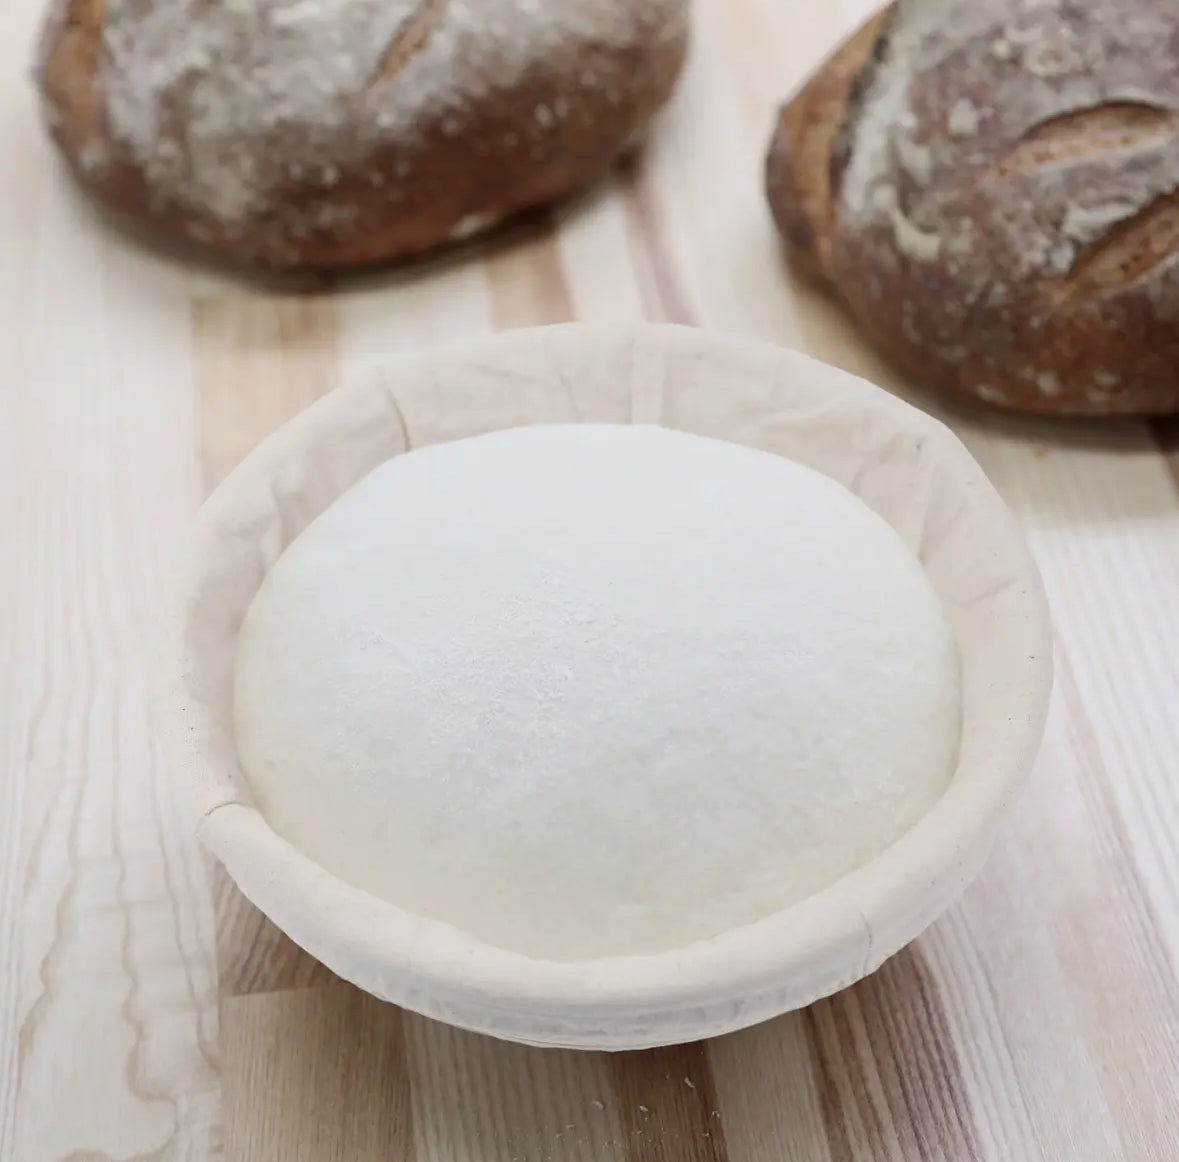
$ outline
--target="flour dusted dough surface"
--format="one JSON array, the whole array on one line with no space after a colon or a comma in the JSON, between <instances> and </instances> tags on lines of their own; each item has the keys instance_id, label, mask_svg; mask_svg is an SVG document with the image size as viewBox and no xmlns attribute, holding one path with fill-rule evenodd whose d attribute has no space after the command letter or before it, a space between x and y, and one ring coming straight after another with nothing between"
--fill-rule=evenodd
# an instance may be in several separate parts
<instances>
[{"instance_id":1,"label":"flour dusted dough surface","mask_svg":"<svg viewBox=\"0 0 1179 1162\"><path fill-rule=\"evenodd\" d=\"M655 428L574 425L522 428L416 451L387 462L340 499L296 540L269 573L241 628L234 685L239 756L260 807L277 831L336 875L412 911L451 923L495 945L553 960L660 951L751 922L814 892L882 851L918 819L945 788L954 769L959 735L958 659L953 634L933 588L895 532L842 486L793 462L749 449Z\"/></svg>"}]
</instances>

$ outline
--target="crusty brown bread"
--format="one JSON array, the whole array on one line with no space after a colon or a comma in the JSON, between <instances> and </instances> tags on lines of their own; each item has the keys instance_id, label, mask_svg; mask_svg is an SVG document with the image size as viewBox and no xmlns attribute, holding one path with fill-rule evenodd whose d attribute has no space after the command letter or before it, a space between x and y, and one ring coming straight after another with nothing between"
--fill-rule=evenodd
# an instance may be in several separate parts
<instances>
[{"instance_id":1,"label":"crusty brown bread","mask_svg":"<svg viewBox=\"0 0 1179 1162\"><path fill-rule=\"evenodd\" d=\"M688 0L266 0L51 0L35 67L49 128L82 185L106 205L234 259L275 267L346 268L410 255L480 231L516 212L561 197L594 180L642 129L673 88L687 49Z\"/></svg>"},{"instance_id":2,"label":"crusty brown bread","mask_svg":"<svg viewBox=\"0 0 1179 1162\"><path fill-rule=\"evenodd\" d=\"M1153 414L1179 411L1179 4L1169 0L899 0L847 40L781 111L767 160L767 192L776 219L792 251L835 289L869 337L907 373L929 384L1018 411L1076 415Z\"/></svg>"}]
</instances>

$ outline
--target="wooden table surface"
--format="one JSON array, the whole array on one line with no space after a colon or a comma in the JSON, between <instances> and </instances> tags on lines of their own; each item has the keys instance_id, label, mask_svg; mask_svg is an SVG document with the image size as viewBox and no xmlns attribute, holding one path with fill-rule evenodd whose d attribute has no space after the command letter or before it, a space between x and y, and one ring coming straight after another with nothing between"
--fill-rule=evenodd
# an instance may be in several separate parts
<instances>
[{"instance_id":1,"label":"wooden table surface","mask_svg":"<svg viewBox=\"0 0 1179 1162\"><path fill-rule=\"evenodd\" d=\"M205 866L149 727L147 669L155 606L200 497L260 436L335 384L342 369L441 337L564 319L667 318L791 343L903 391L827 302L787 278L760 194L760 162L774 104L864 12L858 0L698 0L695 53L676 102L644 154L579 203L418 269L296 291L260 287L151 252L103 224L70 188L40 134L25 73L38 0L10 0L0 56L0 554L0 1158L5 1162L226 1159L236 1162L679 1162L866 1162L870 1160L1173 1162L1179 1155L1179 464L1174 426L1021 423L972 413L949 417L1023 523L1045 574L1058 632L1058 685L1042 756L981 880L930 932L864 983L798 1014L707 1044L619 1056L530 1051L456 1032L368 999L304 958Z\"/></svg>"}]
</instances>

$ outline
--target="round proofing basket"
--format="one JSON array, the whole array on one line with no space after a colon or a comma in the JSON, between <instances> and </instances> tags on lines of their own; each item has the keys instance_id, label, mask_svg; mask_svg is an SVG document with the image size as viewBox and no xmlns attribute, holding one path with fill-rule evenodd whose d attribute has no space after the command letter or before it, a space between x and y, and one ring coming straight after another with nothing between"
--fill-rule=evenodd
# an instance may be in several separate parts
<instances>
[{"instance_id":1,"label":"round proofing basket","mask_svg":"<svg viewBox=\"0 0 1179 1162\"><path fill-rule=\"evenodd\" d=\"M619 1050L673 1043L724 1033L805 1005L862 978L922 931L956 898L984 862L1003 810L1032 764L1042 732L1051 680L1051 634L1039 577L1011 517L969 453L944 426L879 389L798 353L768 345L679 327L571 325L508 333L390 359L335 391L268 438L219 487L201 510L162 664L161 723L178 782L195 803L200 838L254 904L301 946L336 973L376 996L461 1027L532 1044ZM963 663L963 734L958 769L945 795L911 831L878 857L822 892L754 924L663 954L566 963L536 960L487 945L452 927L404 911L335 878L274 833L254 805L236 759L231 715L233 659L239 625L268 568L308 523L377 464L410 448L530 423L588 422L652 423L750 445L804 462L843 483L895 527L922 562L952 616Z\"/></svg>"}]
</instances>

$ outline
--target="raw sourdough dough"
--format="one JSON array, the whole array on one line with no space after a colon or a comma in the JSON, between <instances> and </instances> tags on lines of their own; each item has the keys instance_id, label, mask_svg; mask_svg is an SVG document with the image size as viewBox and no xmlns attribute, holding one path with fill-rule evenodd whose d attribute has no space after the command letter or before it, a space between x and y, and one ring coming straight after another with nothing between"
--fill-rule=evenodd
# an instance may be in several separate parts
<instances>
[{"instance_id":1,"label":"raw sourdough dough","mask_svg":"<svg viewBox=\"0 0 1179 1162\"><path fill-rule=\"evenodd\" d=\"M961 714L955 638L933 586L895 531L838 483L788 460L739 446L644 426L570 425L522 428L415 451L381 465L305 530L270 571L244 621L236 659L235 712L240 759L260 808L277 832L333 873L412 912L440 919L503 948L560 960L665 950L756 920L820 889L878 854L909 828L945 789L955 767Z\"/></svg>"}]
</instances>

